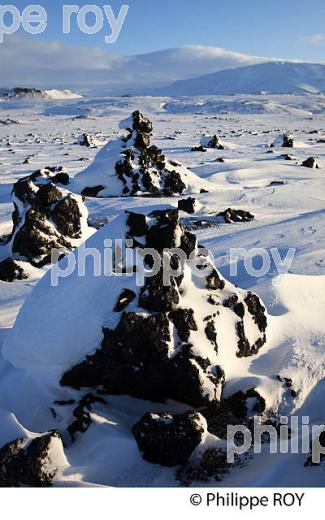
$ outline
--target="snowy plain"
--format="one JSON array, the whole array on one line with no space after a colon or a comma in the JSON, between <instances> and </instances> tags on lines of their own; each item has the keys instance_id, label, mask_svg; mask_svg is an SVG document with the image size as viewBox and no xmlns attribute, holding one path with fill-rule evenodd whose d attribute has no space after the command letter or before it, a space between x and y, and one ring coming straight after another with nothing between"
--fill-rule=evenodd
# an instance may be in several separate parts
<instances>
[{"instance_id":1,"label":"snowy plain","mask_svg":"<svg viewBox=\"0 0 325 520\"><path fill-rule=\"evenodd\" d=\"M195 194L202 206L195 217L206 218L229 207L248 211L256 216L254 222L218 225L197 230L198 240L213 253L216 265L224 277L242 288L254 290L265 303L269 318L267 343L256 356L242 360L228 375L225 396L253 384L265 399L268 407L286 415L309 416L311 424L325 424L323 401L325 366L325 235L324 230L325 202L325 97L321 96L237 96L176 99L154 97L92 98L66 101L8 101L0 104L0 235L10 233L12 206L10 194L14 182L35 170L47 166L63 166L72 177L88 166L99 148L84 148L75 143L83 132L92 134L100 146L121 134L117 124L138 108L154 122L154 141L170 158L181 162L202 179L202 187L209 185L209 193ZM125 397L108 396L108 405L94 404L92 415L93 423L86 434L65 449L65 458L56 485L158 486L176 486L174 471L144 462L129 429L146 411L166 409L160 405ZM69 410L58 410L56 419L50 410L55 385L48 380L46 386L19 367L19 358L11 365L9 352L0 358L0 409L4 410L0 426L0 446L19 436L22 426L32 432L45 431L64 423ZM232 470L218 486L324 486L324 467L304 468L305 454L270 455L264 445L262 454L254 456L245 467ZM279 274L273 259L267 273L259 278L248 275L242 261L238 263L236 276L231 273L231 248L277 248L283 259L291 247L296 250L288 274ZM19 311L39 280L39 272L35 269L27 281L12 283L0 282L0 349L9 336ZM177 207L177 198L88 198L86 202L91 219L112 220L128 209L160 204ZM204 134L217 134L225 150L192 151ZM270 146L281 132L293 133L297 146L291 150ZM297 395L294 400L283 389L276 376L291 378ZM311 156L316 157L321 169L311 169L301 166L302 161ZM73 390L62 389L55 399L69 399L75 395ZM41 314L39 321L43 329L56 330ZM76 342L85 325L82 317L76 325ZM179 403L169 403L170 410L179 410ZM292 160L287 160L281 155L292 154ZM77 317L78 309L72 308L71 313Z\"/></svg>"}]
</instances>

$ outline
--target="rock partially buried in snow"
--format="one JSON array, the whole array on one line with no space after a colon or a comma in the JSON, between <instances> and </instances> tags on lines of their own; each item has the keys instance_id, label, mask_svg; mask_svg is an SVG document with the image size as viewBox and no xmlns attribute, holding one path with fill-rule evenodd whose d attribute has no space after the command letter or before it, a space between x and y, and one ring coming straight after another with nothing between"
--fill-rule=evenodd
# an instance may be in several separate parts
<instances>
[{"instance_id":1,"label":"rock partially buried in snow","mask_svg":"<svg viewBox=\"0 0 325 520\"><path fill-rule=\"evenodd\" d=\"M320 168L319 164L318 164L316 159L313 157L309 157L304 161L302 162L302 166L313 169L313 168L318 169Z\"/></svg>"},{"instance_id":2,"label":"rock partially buried in snow","mask_svg":"<svg viewBox=\"0 0 325 520\"><path fill-rule=\"evenodd\" d=\"M11 235L6 240L6 248L8 253L16 258L27 261L35 267L41 267L51 262L51 252L53 248L59 249L62 255L69 253L91 234L87 222L88 212L81 196L73 194L61 187L69 182L69 176L61 169L47 168L35 172L29 176L19 180L14 186L12 193L14 207L13 218L13 229Z\"/></svg>"},{"instance_id":3,"label":"rock partially buried in snow","mask_svg":"<svg viewBox=\"0 0 325 520\"><path fill-rule=\"evenodd\" d=\"M96 148L97 146L95 141L92 135L84 133L78 139L76 144L90 148Z\"/></svg>"},{"instance_id":4,"label":"rock partially buried in snow","mask_svg":"<svg viewBox=\"0 0 325 520\"><path fill-rule=\"evenodd\" d=\"M217 218L221 218L226 223L247 222L253 221L255 217L249 212L242 210L236 210L229 208L224 211L217 214Z\"/></svg>"},{"instance_id":5,"label":"rock partially buried in snow","mask_svg":"<svg viewBox=\"0 0 325 520\"><path fill-rule=\"evenodd\" d=\"M144 458L149 462L171 467L183 464L188 460L194 450L205 438L207 431L207 425L205 419L201 414L194 412L187 412L180 415L173 415L169 413L148 413L137 423L133 426L132 431Z\"/></svg>"},{"instance_id":6,"label":"rock partially buried in snow","mask_svg":"<svg viewBox=\"0 0 325 520\"><path fill-rule=\"evenodd\" d=\"M178 201L178 209L185 212L189 214L193 214L200 209L200 204L198 200L192 197L190 197L186 199L182 199Z\"/></svg>"},{"instance_id":7,"label":"rock partially buried in snow","mask_svg":"<svg viewBox=\"0 0 325 520\"><path fill-rule=\"evenodd\" d=\"M58 431L53 431L39 435L35 435L31 438L19 438L7 444L0 449L0 487L18 487L22 486L39 487L46 487L51 486L53 481L62 462L67 465L63 451L63 446L61 436Z\"/></svg>"},{"instance_id":8,"label":"rock partially buried in snow","mask_svg":"<svg viewBox=\"0 0 325 520\"><path fill-rule=\"evenodd\" d=\"M224 369L219 365L218 351L227 348L229 363L232 355L236 357L250 356L258 352L265 342L266 319L265 310L257 296L239 290L221 278L208 259L197 246L195 236L183 229L178 218L178 210L168 210L155 210L147 215L128 213L124 230L120 228L120 234L134 240L138 248L154 248L160 256L167 254L174 271L170 277L169 284L164 284L164 273L161 266L156 275L145 278L143 285L137 287L135 274L133 283L123 287L124 280L120 278L120 289L109 311L116 313L117 325L112 328L104 328L102 342L95 353L89 355L80 363L66 371L61 380L62 385L77 388L102 388L106 394L127 394L135 397L156 401L175 400L194 406L200 406L219 401L225 378ZM201 260L201 267L209 268L209 273L195 276L187 262L182 266L182 260L173 253L166 253L166 248L180 248L187 256L194 255ZM221 331L225 326L230 332L227 340ZM131 274L138 267L128 265ZM120 265L121 270L126 270L126 265Z\"/></svg>"},{"instance_id":9,"label":"rock partially buried in snow","mask_svg":"<svg viewBox=\"0 0 325 520\"><path fill-rule=\"evenodd\" d=\"M282 133L284 134L280 134L271 146L272 147L295 148L294 147L295 145L294 138L291 134L287 133Z\"/></svg>"},{"instance_id":10,"label":"rock partially buried in snow","mask_svg":"<svg viewBox=\"0 0 325 520\"><path fill-rule=\"evenodd\" d=\"M151 138L153 126L150 120L136 110L129 118L121 122L120 127L128 132L127 136L108 143L97 155L93 163L85 170L76 176L71 185L73 191L81 193L86 196L109 197L146 195L151 196L167 196L180 195L186 192L199 192L203 181L177 161L169 160L157 146L151 144Z\"/></svg>"},{"instance_id":11,"label":"rock partially buried in snow","mask_svg":"<svg viewBox=\"0 0 325 520\"><path fill-rule=\"evenodd\" d=\"M201 146L202 146L205 148L210 148L220 150L224 150L224 146L223 145L220 141L218 137L215 135L211 136L203 136L200 142Z\"/></svg>"},{"instance_id":12,"label":"rock partially buried in snow","mask_svg":"<svg viewBox=\"0 0 325 520\"><path fill-rule=\"evenodd\" d=\"M23 268L15 261L10 257L0 262L0 281L11 282L18 280L23 280L28 278L28 275L25 273Z\"/></svg>"}]
</instances>

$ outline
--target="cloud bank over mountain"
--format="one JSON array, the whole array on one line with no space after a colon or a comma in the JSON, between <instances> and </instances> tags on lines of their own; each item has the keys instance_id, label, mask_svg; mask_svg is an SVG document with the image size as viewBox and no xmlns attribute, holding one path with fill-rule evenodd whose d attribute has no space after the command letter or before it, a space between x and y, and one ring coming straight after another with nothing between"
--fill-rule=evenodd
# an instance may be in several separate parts
<instances>
[{"instance_id":1,"label":"cloud bank over mountain","mask_svg":"<svg viewBox=\"0 0 325 520\"><path fill-rule=\"evenodd\" d=\"M16 34L6 38L0 49L1 87L24 86L43 88L70 88L93 93L103 94L144 93L146 89L168 85L176 81L193 78L223 70L246 66L270 61L270 58L251 56L214 47L196 46L188 46L170 49L134 56L124 56L112 53L103 48L83 48L64 45L55 41L45 41Z\"/></svg>"}]
</instances>

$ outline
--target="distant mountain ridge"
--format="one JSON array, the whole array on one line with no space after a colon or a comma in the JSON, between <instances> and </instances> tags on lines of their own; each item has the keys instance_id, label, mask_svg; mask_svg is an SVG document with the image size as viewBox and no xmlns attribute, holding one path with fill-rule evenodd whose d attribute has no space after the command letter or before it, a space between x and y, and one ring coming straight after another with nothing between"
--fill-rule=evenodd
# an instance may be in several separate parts
<instances>
[{"instance_id":1,"label":"distant mountain ridge","mask_svg":"<svg viewBox=\"0 0 325 520\"><path fill-rule=\"evenodd\" d=\"M213 95L252 94L264 93L273 94L314 94L325 93L325 65L321 64L297 63L282 61L273 61L270 62L219 71L215 73L206 75L193 79L177 81L166 87L156 89L152 94L160 96L180 96Z\"/></svg>"},{"instance_id":2,"label":"distant mountain ridge","mask_svg":"<svg viewBox=\"0 0 325 520\"><path fill-rule=\"evenodd\" d=\"M36 99L52 100L67 99L78 99L82 97L82 96L70 90L57 90L53 89L47 90L42 90L33 88L19 87L13 88L0 88L0 100L23 99L29 98Z\"/></svg>"}]
</instances>

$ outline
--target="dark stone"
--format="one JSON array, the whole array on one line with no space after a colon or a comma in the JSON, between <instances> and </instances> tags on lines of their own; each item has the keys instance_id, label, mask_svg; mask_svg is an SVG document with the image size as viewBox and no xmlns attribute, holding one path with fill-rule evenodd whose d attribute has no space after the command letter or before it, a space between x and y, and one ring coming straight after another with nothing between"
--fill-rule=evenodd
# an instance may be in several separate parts
<instances>
[{"instance_id":1,"label":"dark stone","mask_svg":"<svg viewBox=\"0 0 325 520\"><path fill-rule=\"evenodd\" d=\"M195 213L195 206L197 201L195 198L189 197L190 198L179 200L178 203L178 209L185 212L189 214L191 214Z\"/></svg>"},{"instance_id":2,"label":"dark stone","mask_svg":"<svg viewBox=\"0 0 325 520\"><path fill-rule=\"evenodd\" d=\"M264 413L266 406L265 399L257 392L255 388L251 388L245 392L240 391L234 394L229 398L225 400L226 405L228 406L232 414L236 417L241 421L245 421L248 417L248 412L247 399L255 399L255 402L252 408L252 413L256 415L260 415Z\"/></svg>"},{"instance_id":3,"label":"dark stone","mask_svg":"<svg viewBox=\"0 0 325 520\"><path fill-rule=\"evenodd\" d=\"M78 405L73 411L73 415L75 419L68 427L67 430L71 437L74 442L76 433L85 433L88 429L92 423L90 412L94 403L107 404L103 398L97 396L93 396L93 394L89 393L80 400Z\"/></svg>"},{"instance_id":4,"label":"dark stone","mask_svg":"<svg viewBox=\"0 0 325 520\"><path fill-rule=\"evenodd\" d=\"M309 158L302 162L302 166L309 168L314 168L319 169L319 166L315 158L313 157L309 157Z\"/></svg>"},{"instance_id":5,"label":"dark stone","mask_svg":"<svg viewBox=\"0 0 325 520\"><path fill-rule=\"evenodd\" d=\"M16 280L23 280L28 278L23 269L11 258L8 258L0 262L0 280L7 282L13 282Z\"/></svg>"},{"instance_id":6,"label":"dark stone","mask_svg":"<svg viewBox=\"0 0 325 520\"><path fill-rule=\"evenodd\" d=\"M178 210L162 210L151 212L150 217L156 218L156 223L150 226L147 235L146 244L148 248L152 248L161 253L165 249L170 249L176 247L176 231L180 225L178 221L179 215Z\"/></svg>"},{"instance_id":7,"label":"dark stone","mask_svg":"<svg viewBox=\"0 0 325 520\"><path fill-rule=\"evenodd\" d=\"M165 413L148 413L137 423L133 426L132 431L141 452L145 460L152 463L161 465L171 467L183 464L187 461L194 450L201 442L205 432L204 425L205 421L200 414L193 412L187 412L181 415L173 415Z\"/></svg>"},{"instance_id":8,"label":"dark stone","mask_svg":"<svg viewBox=\"0 0 325 520\"><path fill-rule=\"evenodd\" d=\"M56 473L55 468L51 471L47 468L49 451L51 441L55 438L62 440L59 432L55 430L28 441L21 438L9 443L0 449L0 487L18 487L22 486L39 487L46 487L51 486Z\"/></svg>"},{"instance_id":9,"label":"dark stone","mask_svg":"<svg viewBox=\"0 0 325 520\"><path fill-rule=\"evenodd\" d=\"M194 313L193 309L186 309L178 308L178 309L169 313L169 317L173 323L176 328L179 337L182 342L187 342L190 335L190 331L198 331L197 326L194 319Z\"/></svg>"},{"instance_id":10,"label":"dark stone","mask_svg":"<svg viewBox=\"0 0 325 520\"><path fill-rule=\"evenodd\" d=\"M220 290L224 289L225 285L224 281L220 279L220 277L218 273L214 268L211 273L207 276L206 281L206 288L209 290L216 290L220 289Z\"/></svg>"},{"instance_id":11,"label":"dark stone","mask_svg":"<svg viewBox=\"0 0 325 520\"><path fill-rule=\"evenodd\" d=\"M201 145L200 146L196 146L191 148L191 151L194 152L205 152L207 151L205 147Z\"/></svg>"},{"instance_id":12,"label":"dark stone","mask_svg":"<svg viewBox=\"0 0 325 520\"><path fill-rule=\"evenodd\" d=\"M285 181L272 181L269 185L269 187L280 186L287 184L287 182Z\"/></svg>"},{"instance_id":13,"label":"dark stone","mask_svg":"<svg viewBox=\"0 0 325 520\"><path fill-rule=\"evenodd\" d=\"M146 279L144 287L141 289L139 297L139 306L152 312L166 312L174 310L179 302L179 294L176 282L173 278L170 281L170 285L164 285L163 280L163 274L161 270L158 274Z\"/></svg>"},{"instance_id":14,"label":"dark stone","mask_svg":"<svg viewBox=\"0 0 325 520\"><path fill-rule=\"evenodd\" d=\"M230 208L229 208L223 212L218 213L216 217L221 217L224 219L225 223L242 222L248 222L253 221L255 217L250 213L246 211L240 210L234 210Z\"/></svg>"},{"instance_id":15,"label":"dark stone","mask_svg":"<svg viewBox=\"0 0 325 520\"><path fill-rule=\"evenodd\" d=\"M68 174L64 172L63 172L56 174L52 179L53 182L59 184L65 185L65 186L69 184L70 180L70 178Z\"/></svg>"},{"instance_id":16,"label":"dark stone","mask_svg":"<svg viewBox=\"0 0 325 520\"><path fill-rule=\"evenodd\" d=\"M283 142L282 147L294 148L294 139L288 134L283 134Z\"/></svg>"},{"instance_id":17,"label":"dark stone","mask_svg":"<svg viewBox=\"0 0 325 520\"><path fill-rule=\"evenodd\" d=\"M214 322L213 320L212 320L208 322L205 329L205 333L208 339L214 346L216 352L218 352L217 338L217 334Z\"/></svg>"},{"instance_id":18,"label":"dark stone","mask_svg":"<svg viewBox=\"0 0 325 520\"><path fill-rule=\"evenodd\" d=\"M230 465L227 460L227 451L221 448L209 448L196 460L180 467L176 473L176 479L184 486L189 486L193 483L198 482L209 482L212 478L216 481L222 481L228 472L229 474Z\"/></svg>"},{"instance_id":19,"label":"dark stone","mask_svg":"<svg viewBox=\"0 0 325 520\"><path fill-rule=\"evenodd\" d=\"M189 258L192 252L195 250L197 242L196 237L195 235L187 231L185 231L182 235L180 248L187 256Z\"/></svg>"},{"instance_id":20,"label":"dark stone","mask_svg":"<svg viewBox=\"0 0 325 520\"><path fill-rule=\"evenodd\" d=\"M260 300L257 295L253 294L254 293L249 292L244 300L247 306L249 313L253 316L254 320L258 327L261 332L265 332L267 325L267 320L265 312L265 307L262 305Z\"/></svg>"},{"instance_id":21,"label":"dark stone","mask_svg":"<svg viewBox=\"0 0 325 520\"><path fill-rule=\"evenodd\" d=\"M78 144L81 146L89 147L93 148L96 147L93 141L93 139L91 135L84 133L78 141Z\"/></svg>"},{"instance_id":22,"label":"dark stone","mask_svg":"<svg viewBox=\"0 0 325 520\"><path fill-rule=\"evenodd\" d=\"M12 253L28 260L34 267L41 267L51 262L51 249L64 250L64 255L75 248L70 239L81 238L81 214L78 200L54 184L54 180L64 181L66 174L62 171L62 167L49 167L42 170L36 171L29 176L18 181L13 187L14 205L14 211L12 215L13 229L7 241L10 246Z\"/></svg>"},{"instance_id":23,"label":"dark stone","mask_svg":"<svg viewBox=\"0 0 325 520\"><path fill-rule=\"evenodd\" d=\"M148 230L147 224L146 223L146 219L145 215L128 212L127 215L127 226L129 227L128 236L133 237L141 237L146 235Z\"/></svg>"},{"instance_id":24,"label":"dark stone","mask_svg":"<svg viewBox=\"0 0 325 520\"><path fill-rule=\"evenodd\" d=\"M221 150L224 150L224 146L220 144L218 137L215 134L208 143L207 146L209 148Z\"/></svg>"},{"instance_id":25,"label":"dark stone","mask_svg":"<svg viewBox=\"0 0 325 520\"><path fill-rule=\"evenodd\" d=\"M183 181L182 182L181 175L176 171L172 171L166 176L165 181L163 192L163 194L167 196L171 196L177 194L181 194L186 190L186 186Z\"/></svg>"},{"instance_id":26,"label":"dark stone","mask_svg":"<svg viewBox=\"0 0 325 520\"><path fill-rule=\"evenodd\" d=\"M114 308L114 312L120 312L124 310L136 297L136 295L133 291L128 289L124 289L120 295L116 304Z\"/></svg>"},{"instance_id":27,"label":"dark stone","mask_svg":"<svg viewBox=\"0 0 325 520\"><path fill-rule=\"evenodd\" d=\"M282 158L285 160L290 160L288 161L294 160L294 157L292 155L286 154L282 154L281 157Z\"/></svg>"},{"instance_id":28,"label":"dark stone","mask_svg":"<svg viewBox=\"0 0 325 520\"><path fill-rule=\"evenodd\" d=\"M204 396L201 378L199 370L191 360L195 360L188 345L184 345L175 356L169 358L169 344L170 340L169 321L165 313L154 314L147 317L133 313L124 312L118 325L115 330L105 329L101 348L93 355L63 375L61 382L62 386L71 386L75 388L101 388L108 394L123 395L127 394L137 398L160 402L170 399L176 400L194 406L204 406L209 402L209 398ZM215 383L216 392L224 382L224 375L215 366L214 373L209 374L209 379Z\"/></svg>"},{"instance_id":29,"label":"dark stone","mask_svg":"<svg viewBox=\"0 0 325 520\"><path fill-rule=\"evenodd\" d=\"M76 239L81 237L81 215L78 204L70 195L66 196L66 197L59 201L52 212L52 218L56 226L60 233L70 238Z\"/></svg>"},{"instance_id":30,"label":"dark stone","mask_svg":"<svg viewBox=\"0 0 325 520\"><path fill-rule=\"evenodd\" d=\"M97 196L101 191L105 189L105 186L99 185L100 186L88 187L84 188L81 193L83 196L88 197L97 197Z\"/></svg>"}]
</instances>

